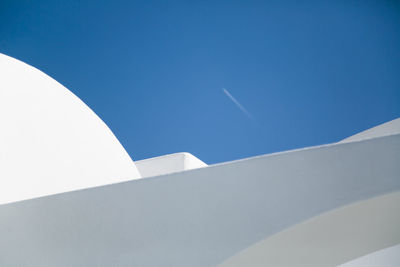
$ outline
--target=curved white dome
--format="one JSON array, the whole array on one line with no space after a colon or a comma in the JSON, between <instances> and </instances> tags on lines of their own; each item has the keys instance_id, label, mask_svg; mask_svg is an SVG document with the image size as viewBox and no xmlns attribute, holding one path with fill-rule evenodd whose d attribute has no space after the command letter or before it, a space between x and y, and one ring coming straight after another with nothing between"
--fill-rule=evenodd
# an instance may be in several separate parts
<instances>
[{"instance_id":1,"label":"curved white dome","mask_svg":"<svg viewBox=\"0 0 400 267\"><path fill-rule=\"evenodd\" d=\"M42 72L24 63L0 53L0 204L52 194L128 180L140 177L135 165L127 153L108 127L97 115L76 96L56 81Z\"/></svg>"}]
</instances>

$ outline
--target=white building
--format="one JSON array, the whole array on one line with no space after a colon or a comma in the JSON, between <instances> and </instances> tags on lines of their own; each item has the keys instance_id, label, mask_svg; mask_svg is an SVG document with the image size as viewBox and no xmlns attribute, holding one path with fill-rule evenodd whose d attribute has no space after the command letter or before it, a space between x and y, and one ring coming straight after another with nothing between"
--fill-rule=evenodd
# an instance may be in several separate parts
<instances>
[{"instance_id":1,"label":"white building","mask_svg":"<svg viewBox=\"0 0 400 267\"><path fill-rule=\"evenodd\" d=\"M63 86L41 71L0 53L0 266L241 266L388 266L400 266L400 147L400 118L358 134L336 143L261 156L209 166L188 153L180 153L134 162L102 120L80 100Z\"/></svg>"}]
</instances>

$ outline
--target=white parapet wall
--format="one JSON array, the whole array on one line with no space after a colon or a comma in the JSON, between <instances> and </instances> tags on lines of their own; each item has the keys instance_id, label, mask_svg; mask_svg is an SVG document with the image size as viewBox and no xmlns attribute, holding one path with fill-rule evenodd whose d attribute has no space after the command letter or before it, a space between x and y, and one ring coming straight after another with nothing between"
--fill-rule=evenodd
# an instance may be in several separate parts
<instances>
[{"instance_id":1,"label":"white parapet wall","mask_svg":"<svg viewBox=\"0 0 400 267\"><path fill-rule=\"evenodd\" d=\"M202 161L191 154L186 152L176 153L157 157L136 161L135 163L142 177L148 177L161 175L199 168L208 166Z\"/></svg>"},{"instance_id":2,"label":"white parapet wall","mask_svg":"<svg viewBox=\"0 0 400 267\"><path fill-rule=\"evenodd\" d=\"M215 266L258 243L306 221L341 208L400 191L400 134L353 142L328 145L273 154L150 178L142 179L39 198L0 206L0 266ZM385 219L382 223L373 228L375 236L385 236ZM333 261L336 265L360 256L362 252L349 254L340 261ZM352 245L363 248L365 240L354 239ZM342 234L352 235L350 228L334 229ZM328 249L323 252L330 257L338 251ZM398 237L400 229L391 229L393 237ZM326 224L326 231L334 230ZM374 248L379 249L379 243L375 243ZM315 247L316 252L324 248ZM313 247L303 248L312 251ZM392 240L390 244L400 241Z\"/></svg>"}]
</instances>

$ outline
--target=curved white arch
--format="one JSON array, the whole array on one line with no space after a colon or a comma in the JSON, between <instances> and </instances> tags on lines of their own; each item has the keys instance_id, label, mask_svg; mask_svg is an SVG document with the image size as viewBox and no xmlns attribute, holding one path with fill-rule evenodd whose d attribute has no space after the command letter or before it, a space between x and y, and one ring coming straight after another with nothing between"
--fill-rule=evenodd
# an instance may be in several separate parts
<instances>
[{"instance_id":1,"label":"curved white arch","mask_svg":"<svg viewBox=\"0 0 400 267\"><path fill-rule=\"evenodd\" d=\"M0 53L0 204L90 187L118 182L141 177L130 157L110 130L98 116L76 96L56 81L42 72L22 62Z\"/></svg>"},{"instance_id":2,"label":"curved white arch","mask_svg":"<svg viewBox=\"0 0 400 267\"><path fill-rule=\"evenodd\" d=\"M222 267L247 266L265 266L288 267L294 266L321 267L334 267L365 255L400 243L400 191L370 199L334 210L306 221L265 239L235 255L220 265Z\"/></svg>"}]
</instances>

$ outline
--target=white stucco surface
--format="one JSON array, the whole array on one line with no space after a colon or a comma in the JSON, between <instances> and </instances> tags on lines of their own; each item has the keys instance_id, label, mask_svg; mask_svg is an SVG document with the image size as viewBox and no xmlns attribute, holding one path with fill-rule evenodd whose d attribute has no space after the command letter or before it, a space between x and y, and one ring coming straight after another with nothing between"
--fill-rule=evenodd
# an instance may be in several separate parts
<instances>
[{"instance_id":1,"label":"white stucco surface","mask_svg":"<svg viewBox=\"0 0 400 267\"><path fill-rule=\"evenodd\" d=\"M189 153L184 152L182 153L177 153L161 156L143 160L137 161L135 163L142 177L149 177L178 172L193 169L199 168L208 166L205 163Z\"/></svg>"},{"instance_id":2,"label":"white stucco surface","mask_svg":"<svg viewBox=\"0 0 400 267\"><path fill-rule=\"evenodd\" d=\"M0 204L101 185L124 181L140 177L134 163L111 131L95 113L71 92L53 79L40 71L22 62L0 53L0 200Z\"/></svg>"},{"instance_id":3,"label":"white stucco surface","mask_svg":"<svg viewBox=\"0 0 400 267\"><path fill-rule=\"evenodd\" d=\"M216 266L240 252L274 235L308 220L339 208L395 192L400 190L400 135L392 135L355 142L328 145L268 155L191 170L55 195L0 206L0 266ZM337 253L333 249L324 253Z\"/></svg>"}]
</instances>

